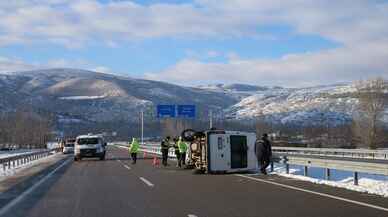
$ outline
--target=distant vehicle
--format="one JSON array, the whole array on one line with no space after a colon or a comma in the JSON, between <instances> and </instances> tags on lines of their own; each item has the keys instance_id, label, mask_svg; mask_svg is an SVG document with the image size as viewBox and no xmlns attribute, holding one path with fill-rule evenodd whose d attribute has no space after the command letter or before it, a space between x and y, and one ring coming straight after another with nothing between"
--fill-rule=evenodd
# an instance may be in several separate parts
<instances>
[{"instance_id":1,"label":"distant vehicle","mask_svg":"<svg viewBox=\"0 0 388 217\"><path fill-rule=\"evenodd\" d=\"M181 133L184 140L190 142L188 153L188 161L189 167L195 168L198 172L217 173L243 172L257 169L257 158L254 151L255 148L256 134L247 132L235 131L228 131L212 129L204 132L196 132L192 130L186 130Z\"/></svg>"},{"instance_id":2,"label":"distant vehicle","mask_svg":"<svg viewBox=\"0 0 388 217\"><path fill-rule=\"evenodd\" d=\"M77 137L75 142L74 153L74 159L75 161L82 160L82 158L98 158L101 160L105 160L106 146L107 144L104 139L102 135L95 135L89 134L87 135L82 135Z\"/></svg>"},{"instance_id":3,"label":"distant vehicle","mask_svg":"<svg viewBox=\"0 0 388 217\"><path fill-rule=\"evenodd\" d=\"M74 153L74 145L76 141L76 139L66 139L63 145L62 151L64 155L65 154Z\"/></svg>"}]
</instances>

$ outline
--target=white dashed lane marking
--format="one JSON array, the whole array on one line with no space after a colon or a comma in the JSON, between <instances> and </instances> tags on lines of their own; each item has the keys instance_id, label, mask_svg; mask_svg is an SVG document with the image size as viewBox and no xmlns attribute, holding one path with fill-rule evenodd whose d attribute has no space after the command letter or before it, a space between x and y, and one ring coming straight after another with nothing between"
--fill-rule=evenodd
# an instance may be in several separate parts
<instances>
[{"instance_id":1,"label":"white dashed lane marking","mask_svg":"<svg viewBox=\"0 0 388 217\"><path fill-rule=\"evenodd\" d=\"M154 187L154 184L153 184L149 181L146 179L142 177L140 177L140 181L141 180L150 187Z\"/></svg>"}]
</instances>

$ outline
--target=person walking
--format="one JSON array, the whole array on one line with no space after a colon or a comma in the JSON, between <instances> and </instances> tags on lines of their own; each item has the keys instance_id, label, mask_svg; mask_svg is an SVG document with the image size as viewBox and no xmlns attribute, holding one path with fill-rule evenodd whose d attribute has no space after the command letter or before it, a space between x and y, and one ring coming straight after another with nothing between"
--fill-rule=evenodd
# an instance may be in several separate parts
<instances>
[{"instance_id":1,"label":"person walking","mask_svg":"<svg viewBox=\"0 0 388 217\"><path fill-rule=\"evenodd\" d=\"M178 143L179 152L180 158L179 156L178 166L181 167L183 165L185 165L186 155L187 149L187 145L182 139L182 137L180 137Z\"/></svg>"},{"instance_id":2,"label":"person walking","mask_svg":"<svg viewBox=\"0 0 388 217\"><path fill-rule=\"evenodd\" d=\"M167 159L168 161L168 153L170 146L170 138L168 135L161 143L162 160L162 161L163 166L168 166Z\"/></svg>"},{"instance_id":3,"label":"person walking","mask_svg":"<svg viewBox=\"0 0 388 217\"><path fill-rule=\"evenodd\" d=\"M180 153L178 143L178 139L176 138L173 139L174 143L174 147L173 145L177 161L177 165L175 166L179 167Z\"/></svg>"},{"instance_id":4,"label":"person walking","mask_svg":"<svg viewBox=\"0 0 388 217\"><path fill-rule=\"evenodd\" d=\"M255 145L256 147L255 149L259 165L260 165L260 171L265 175L267 174L266 170L270 163L271 158L272 154L272 150L271 143L268 138L268 134L264 133L261 140L257 140Z\"/></svg>"},{"instance_id":5,"label":"person walking","mask_svg":"<svg viewBox=\"0 0 388 217\"><path fill-rule=\"evenodd\" d=\"M129 151L132 159L132 164L136 164L137 158L137 154L139 150L139 143L136 138L133 138L132 143L131 143Z\"/></svg>"}]
</instances>

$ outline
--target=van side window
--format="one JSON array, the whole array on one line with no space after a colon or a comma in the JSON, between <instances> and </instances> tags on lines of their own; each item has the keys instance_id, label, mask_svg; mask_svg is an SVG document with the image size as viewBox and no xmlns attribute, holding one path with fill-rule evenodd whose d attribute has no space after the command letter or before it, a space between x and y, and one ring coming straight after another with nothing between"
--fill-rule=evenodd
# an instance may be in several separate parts
<instances>
[{"instance_id":1,"label":"van side window","mask_svg":"<svg viewBox=\"0 0 388 217\"><path fill-rule=\"evenodd\" d=\"M218 148L219 150L223 149L223 141L222 137L218 137Z\"/></svg>"}]
</instances>

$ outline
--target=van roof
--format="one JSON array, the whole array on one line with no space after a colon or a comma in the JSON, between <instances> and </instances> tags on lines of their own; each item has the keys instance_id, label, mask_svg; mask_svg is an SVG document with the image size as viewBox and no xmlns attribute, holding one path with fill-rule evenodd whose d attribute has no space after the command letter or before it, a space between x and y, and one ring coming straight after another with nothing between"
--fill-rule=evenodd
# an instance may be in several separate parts
<instances>
[{"instance_id":1,"label":"van roof","mask_svg":"<svg viewBox=\"0 0 388 217\"><path fill-rule=\"evenodd\" d=\"M102 138L102 136L98 135L81 135L76 137L78 138L76 139L85 138Z\"/></svg>"}]
</instances>

